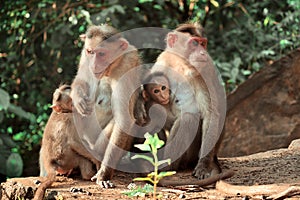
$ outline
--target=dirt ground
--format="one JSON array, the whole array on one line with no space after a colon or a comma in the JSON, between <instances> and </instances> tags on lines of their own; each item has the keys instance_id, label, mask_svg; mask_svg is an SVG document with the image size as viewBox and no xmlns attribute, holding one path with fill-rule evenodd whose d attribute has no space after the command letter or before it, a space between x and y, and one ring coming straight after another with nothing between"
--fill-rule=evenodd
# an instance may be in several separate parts
<instances>
[{"instance_id":1,"label":"dirt ground","mask_svg":"<svg viewBox=\"0 0 300 200\"><path fill-rule=\"evenodd\" d=\"M242 157L226 158L220 158L220 162L223 170L233 169L236 174L224 182L219 182L216 187L214 185L204 188L192 186L170 187L158 187L159 190L162 195L162 199L231 199L237 199L241 200L254 199L300 199L300 140L295 140L288 148L269 151ZM59 177L55 183L46 192L46 199L72 200L77 199L88 199L92 200L97 199L113 200L118 199L150 199L150 197L138 197L130 198L121 193L127 190L127 187L132 181L135 175L118 172L114 176L113 181L116 187L112 189L102 189L93 182L63 177ZM1 195L3 200L10 199L31 199L36 187L35 180L42 180L42 178L36 177L29 177L27 178L18 178L10 179L6 182L1 184ZM179 172L171 178L178 179L194 179L191 175L191 171ZM138 183L138 185L144 185L144 183Z\"/></svg>"}]
</instances>

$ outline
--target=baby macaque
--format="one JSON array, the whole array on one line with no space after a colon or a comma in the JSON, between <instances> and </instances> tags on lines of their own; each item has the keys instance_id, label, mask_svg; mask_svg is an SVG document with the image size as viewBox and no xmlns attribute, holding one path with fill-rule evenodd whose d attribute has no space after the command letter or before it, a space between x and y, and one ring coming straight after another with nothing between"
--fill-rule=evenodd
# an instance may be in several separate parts
<instances>
[{"instance_id":1,"label":"baby macaque","mask_svg":"<svg viewBox=\"0 0 300 200\"><path fill-rule=\"evenodd\" d=\"M135 109L139 109L143 110L143 112L139 111L136 112L144 115L138 116L137 119L137 123L142 125L147 123L150 121L149 116L149 111L151 107L155 104L158 104L168 109L169 108L170 96L169 80L167 78L163 73L157 72L159 73L155 73L151 74L144 79L143 84L141 87L140 101L139 105L141 103L143 104L136 107L138 108Z\"/></svg>"}]
</instances>

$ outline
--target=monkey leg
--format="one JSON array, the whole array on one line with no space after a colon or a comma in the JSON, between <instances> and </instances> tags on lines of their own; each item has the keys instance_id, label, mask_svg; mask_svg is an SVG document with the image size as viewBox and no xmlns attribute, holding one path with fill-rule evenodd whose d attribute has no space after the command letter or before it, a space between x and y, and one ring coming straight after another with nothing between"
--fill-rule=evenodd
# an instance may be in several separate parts
<instances>
[{"instance_id":1,"label":"monkey leg","mask_svg":"<svg viewBox=\"0 0 300 200\"><path fill-rule=\"evenodd\" d=\"M170 135L166 144L164 148L164 159L166 159L170 158L172 162L170 169L174 170L178 170L183 160L185 160L184 156L188 149L192 146L198 132L198 130L200 115L197 113L191 113L187 112L182 114L181 115L175 122L170 132Z\"/></svg>"},{"instance_id":2,"label":"monkey leg","mask_svg":"<svg viewBox=\"0 0 300 200\"><path fill-rule=\"evenodd\" d=\"M218 126L217 121L212 118L212 115L206 115L203 120L202 131L202 136L201 151L199 151L199 159L197 164L194 170L193 175L199 179L203 179L212 176L221 172L220 164L219 163L217 158L217 154L218 148L222 138L222 132L218 135Z\"/></svg>"},{"instance_id":3,"label":"monkey leg","mask_svg":"<svg viewBox=\"0 0 300 200\"><path fill-rule=\"evenodd\" d=\"M92 181L96 180L97 184L104 188L111 188L115 186L110 182L110 181L113 175L114 171L115 168L121 159L124 153L124 151L126 151L130 150L132 143L133 139L132 136L128 135L120 130L117 126L115 126L108 145L104 155L103 162L102 160L101 166L96 175L92 177Z\"/></svg>"},{"instance_id":4,"label":"monkey leg","mask_svg":"<svg viewBox=\"0 0 300 200\"><path fill-rule=\"evenodd\" d=\"M77 154L86 158L91 161L96 165L96 169L99 170L100 168L101 162L96 159L82 144L78 144L78 142L73 142L73 144L71 146L72 150L77 153Z\"/></svg>"},{"instance_id":5,"label":"monkey leg","mask_svg":"<svg viewBox=\"0 0 300 200\"><path fill-rule=\"evenodd\" d=\"M43 159L44 161L43 156L43 148L42 146L40 151L39 158L39 162L40 172L39 176L43 177L47 176L47 172L44 166L44 162Z\"/></svg>"},{"instance_id":6,"label":"monkey leg","mask_svg":"<svg viewBox=\"0 0 300 200\"><path fill-rule=\"evenodd\" d=\"M95 170L93 168L93 163L89 160L81 156L78 156L78 163L82 178L85 180L90 180L93 176L95 174Z\"/></svg>"},{"instance_id":7,"label":"monkey leg","mask_svg":"<svg viewBox=\"0 0 300 200\"><path fill-rule=\"evenodd\" d=\"M215 154L215 150L213 149L208 155L200 159L199 160L197 165L194 170L193 175L199 179L204 179L217 174L221 173L221 169L216 155Z\"/></svg>"}]
</instances>

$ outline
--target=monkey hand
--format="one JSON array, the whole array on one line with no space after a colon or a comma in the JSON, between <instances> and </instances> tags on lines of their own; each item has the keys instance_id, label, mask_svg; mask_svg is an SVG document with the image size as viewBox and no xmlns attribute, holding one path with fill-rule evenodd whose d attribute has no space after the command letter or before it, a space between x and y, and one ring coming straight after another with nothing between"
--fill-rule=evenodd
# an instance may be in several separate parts
<instances>
[{"instance_id":1,"label":"monkey hand","mask_svg":"<svg viewBox=\"0 0 300 200\"><path fill-rule=\"evenodd\" d=\"M101 188L105 188L106 189L110 188L114 188L115 186L110 180L109 181L107 175L104 174L110 174L110 172L105 173L105 170L104 170L100 168L96 174L91 178L91 181L96 181L97 184L100 185Z\"/></svg>"},{"instance_id":2,"label":"monkey hand","mask_svg":"<svg viewBox=\"0 0 300 200\"><path fill-rule=\"evenodd\" d=\"M221 173L221 169L220 168L217 164L213 162L209 163L209 161L204 158L204 159L199 161L193 172L193 176L194 176L199 179L205 179L217 174Z\"/></svg>"},{"instance_id":3,"label":"monkey hand","mask_svg":"<svg viewBox=\"0 0 300 200\"><path fill-rule=\"evenodd\" d=\"M85 95L86 96L74 98L73 96L73 105L76 109L78 113L79 113L83 116L86 116L91 114L93 110L93 106L94 104L90 98Z\"/></svg>"}]
</instances>

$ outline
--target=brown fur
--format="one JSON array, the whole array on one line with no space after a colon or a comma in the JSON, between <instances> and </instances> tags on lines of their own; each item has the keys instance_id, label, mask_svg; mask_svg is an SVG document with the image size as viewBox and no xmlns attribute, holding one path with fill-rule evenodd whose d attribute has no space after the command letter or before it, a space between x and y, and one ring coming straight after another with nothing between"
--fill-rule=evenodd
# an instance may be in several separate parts
<instances>
[{"instance_id":1,"label":"brown fur","mask_svg":"<svg viewBox=\"0 0 300 200\"><path fill-rule=\"evenodd\" d=\"M69 175L74 168L79 168L83 179L89 180L95 172L93 168L94 163L99 169L100 162L93 157L85 148L82 144L74 125L71 104L72 106L72 100L69 95L70 93L70 86L62 85L53 93L53 103L52 108L53 110L47 123L44 132L40 154L40 176L47 176L46 180L39 186L34 198L35 200L42 199L45 191L47 187L51 186L55 179L57 173Z\"/></svg>"},{"instance_id":2,"label":"brown fur","mask_svg":"<svg viewBox=\"0 0 300 200\"><path fill-rule=\"evenodd\" d=\"M132 99L128 106L125 105L125 111L122 110L122 99L120 103L119 98L128 96L131 89L140 84L139 77L136 76L138 72L133 73L133 77L130 78L123 83L123 89L118 90L118 82L126 73L140 65L140 60L136 49L132 46L123 38L118 35L112 40L106 36L115 35L115 29L107 25L102 25L100 26L93 26L89 28L86 34L85 45L82 51L78 72L72 84L72 91L71 95L76 109L82 116L89 116L93 110L94 101L98 88L98 83L105 78L109 83L113 92L117 93L119 97L111 97L112 102L115 110L111 110L112 118L103 128L103 132L99 134L97 141L98 154L103 154L103 161L100 169L92 179L94 180L103 187L107 187L105 181L109 180L113 177L114 167L116 166L123 155L113 147L112 143L125 150L129 150L132 145L132 137L125 132L127 131L118 125L129 125L134 122L133 107L137 94L134 94ZM99 52L101 48L99 44L104 44L102 50L109 54L110 56L106 58L105 55L102 57L96 54L93 58L89 54L89 52ZM110 142L102 140L103 134L108 138ZM129 116L124 116L124 112L129 112ZM106 65L102 63L109 63ZM121 123L114 123L117 121ZM96 61L92 59L97 59Z\"/></svg>"},{"instance_id":3,"label":"brown fur","mask_svg":"<svg viewBox=\"0 0 300 200\"><path fill-rule=\"evenodd\" d=\"M178 152L173 149L184 149L188 144L189 146L183 155L173 162L170 168L174 170L178 170L192 165L196 166L194 170L194 175L201 180L217 174L221 172L217 158L217 152L220 141L221 141L217 131L222 130L222 123L218 124L218 115L224 108L219 107L219 100L225 97L224 89L220 84L211 59L204 46L199 45L196 47L191 46L187 41L192 41L192 37L203 38L203 28L198 24L187 23L179 26L175 31L169 33L166 40L168 45L165 51L161 53L151 71L152 73L163 72L171 82L171 91L176 91L179 84L184 82L177 77L176 73L186 78L187 82L192 90L191 97L186 98L186 93L179 91L174 96L178 95L179 100L184 99L180 104L184 106L183 114L179 112L174 123L170 129L170 134L164 152L166 158L171 158L172 161L177 158ZM207 61L195 64L194 60L203 56ZM214 129L212 135L208 135L208 128ZM171 102L176 107L180 110L182 108ZM190 134L196 131L196 136ZM189 145L190 139L194 141ZM194 129L199 125L198 130ZM206 156L201 157L202 153ZM197 119L200 122L197 124ZM214 123L212 126L211 121Z\"/></svg>"}]
</instances>

